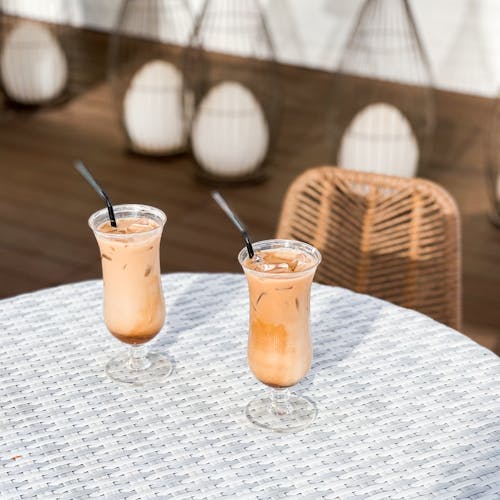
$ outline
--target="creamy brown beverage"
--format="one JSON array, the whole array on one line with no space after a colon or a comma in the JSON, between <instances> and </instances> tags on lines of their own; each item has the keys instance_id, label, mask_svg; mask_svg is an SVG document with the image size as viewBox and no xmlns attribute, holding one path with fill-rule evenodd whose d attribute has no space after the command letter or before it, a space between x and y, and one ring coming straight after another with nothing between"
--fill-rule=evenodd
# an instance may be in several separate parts
<instances>
[{"instance_id":1,"label":"creamy brown beverage","mask_svg":"<svg viewBox=\"0 0 500 500\"><path fill-rule=\"evenodd\" d=\"M162 231L160 224L154 220L146 217L117 217L117 227L112 227L108 220L98 226L95 232L101 255L104 289L104 318L107 327L112 334L121 341L130 344L141 344L147 342L157 335L165 321L165 308L160 278L159 248Z\"/></svg>"},{"instance_id":2,"label":"creamy brown beverage","mask_svg":"<svg viewBox=\"0 0 500 500\"><path fill-rule=\"evenodd\" d=\"M250 312L250 323L248 345L248 360L249 366L255 377L265 384L275 388L283 388L293 386L305 376L310 368L312 360L312 344L310 332L310 291L315 271L320 259L319 255L313 255L299 248L288 247L257 250L253 259L246 257L242 262L249 288Z\"/></svg>"}]
</instances>

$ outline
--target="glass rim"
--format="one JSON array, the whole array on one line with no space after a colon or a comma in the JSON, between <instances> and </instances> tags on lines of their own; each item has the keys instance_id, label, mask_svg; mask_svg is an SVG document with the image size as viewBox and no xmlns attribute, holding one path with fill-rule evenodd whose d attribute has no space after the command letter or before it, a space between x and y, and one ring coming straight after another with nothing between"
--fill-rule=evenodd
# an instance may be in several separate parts
<instances>
[{"instance_id":1,"label":"glass rim","mask_svg":"<svg viewBox=\"0 0 500 500\"><path fill-rule=\"evenodd\" d=\"M280 273L266 272L250 269L244 266L244 262L248 256L248 251L246 247L243 247L238 254L238 260L244 271L247 272L264 277L278 277L281 279L294 278L310 272L318 267L322 260L322 256L319 250L311 244L297 240L287 239L268 239L252 243L253 251L265 250L274 248L278 249L283 248L288 248L302 250L310 256L315 258L315 262L305 269L297 272L285 273Z\"/></svg>"},{"instance_id":2,"label":"glass rim","mask_svg":"<svg viewBox=\"0 0 500 500\"><path fill-rule=\"evenodd\" d=\"M163 229L167 221L167 216L162 210L152 206L141 204L121 204L119 205L113 205L114 213L116 219L119 219L121 213L132 212L143 213L144 218L151 215L159 225L158 227L139 233L123 234L110 233L99 231L98 226L107 220L109 220L108 209L106 208L101 209L91 214L88 220L88 224L93 232L107 238L119 238L121 239L129 237L146 236ZM105 220L104 220L97 224L97 222L103 215Z\"/></svg>"}]
</instances>

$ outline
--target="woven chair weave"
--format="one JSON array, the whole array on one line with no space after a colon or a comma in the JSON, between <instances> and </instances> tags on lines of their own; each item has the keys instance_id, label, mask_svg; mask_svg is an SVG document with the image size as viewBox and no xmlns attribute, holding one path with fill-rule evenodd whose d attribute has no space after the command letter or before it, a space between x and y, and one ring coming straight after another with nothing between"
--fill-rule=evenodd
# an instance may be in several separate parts
<instances>
[{"instance_id":1,"label":"woven chair weave","mask_svg":"<svg viewBox=\"0 0 500 500\"><path fill-rule=\"evenodd\" d=\"M328 167L318 167L306 171L293 182L285 198L276 237L302 240L314 245L322 252L323 260L317 272L317 280L322 283L339 286L378 297L402 306L412 308L457 329L461 327L461 271L459 247L460 226L457 207L450 195L440 186L424 179L408 179Z\"/></svg>"}]
</instances>

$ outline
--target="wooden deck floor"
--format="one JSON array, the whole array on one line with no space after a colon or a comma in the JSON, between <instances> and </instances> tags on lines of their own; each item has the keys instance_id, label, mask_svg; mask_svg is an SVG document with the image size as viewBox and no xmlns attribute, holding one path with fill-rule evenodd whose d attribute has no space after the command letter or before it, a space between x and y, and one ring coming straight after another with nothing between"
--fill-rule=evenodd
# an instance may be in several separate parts
<instances>
[{"instance_id":1,"label":"wooden deck floor","mask_svg":"<svg viewBox=\"0 0 500 500\"><path fill-rule=\"evenodd\" d=\"M162 268L164 272L183 271L239 271L235 256L242 245L239 237L209 197L210 188L196 179L192 160L187 155L159 161L128 154L115 116L109 87L104 81L94 81L65 104L58 107L31 112L8 109L0 117L0 298L58 284L99 277L100 271L96 242L87 226L87 216L103 204L72 168L73 160L81 157L105 186L114 203L134 202L155 205L165 210L169 218L162 247ZM424 174L447 188L460 204L463 226L464 295L464 333L500 354L500 233L487 220L488 207L481 167L479 135L490 103L485 99L438 93L437 103L441 113L437 136L440 146L436 149L431 167ZM248 224L255 239L271 237L274 233L284 192L292 179L307 167L326 163L327 156L323 139L324 107L319 96L329 77L319 72L287 68L283 128L274 158L272 175L267 182L252 186L226 188L222 191ZM467 116L466 124L460 125L461 116Z\"/></svg>"}]
</instances>

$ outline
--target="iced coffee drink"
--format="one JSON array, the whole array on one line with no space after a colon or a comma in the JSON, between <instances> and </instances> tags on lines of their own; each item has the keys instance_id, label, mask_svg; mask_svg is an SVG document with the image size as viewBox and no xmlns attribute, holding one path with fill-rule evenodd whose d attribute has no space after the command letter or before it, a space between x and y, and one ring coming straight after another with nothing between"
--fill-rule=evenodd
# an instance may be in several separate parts
<instances>
[{"instance_id":1,"label":"iced coffee drink","mask_svg":"<svg viewBox=\"0 0 500 500\"><path fill-rule=\"evenodd\" d=\"M165 309L160 277L159 249L161 234L161 227L155 220L143 217L118 219L116 228L112 227L109 221L103 223L95 232L101 254L104 289L104 317L106 325L110 332L121 341L131 344L140 344L150 341L160 330L165 320Z\"/></svg>"},{"instance_id":2,"label":"iced coffee drink","mask_svg":"<svg viewBox=\"0 0 500 500\"><path fill-rule=\"evenodd\" d=\"M89 219L89 224L93 230L99 247L102 266L103 282L104 320L109 331L119 340L132 346L128 355L113 359L107 364L107 372L112 378L129 383L143 383L166 368L164 359L159 355L152 353L146 354L142 345L151 340L160 332L165 320L165 307L161 282L159 250L161 237L166 218L165 214L156 208L140 205L120 205L115 207L116 227L111 226L106 209L98 212Z\"/></svg>"},{"instance_id":3,"label":"iced coffee drink","mask_svg":"<svg viewBox=\"0 0 500 500\"><path fill-rule=\"evenodd\" d=\"M310 329L310 291L315 271L321 259L319 252L312 246L297 241L285 240L268 240L254 244L255 255L250 260L246 248L240 252L239 259L247 279L249 294L249 318L248 361L251 371L258 380L272 388L281 390L295 385L306 375L310 368L312 360L312 345ZM272 391L271 399L276 411L291 414L296 396L293 401L287 391ZM276 423L261 425L278 431L283 419ZM287 429L295 427L289 421ZM287 400L280 406L280 398Z\"/></svg>"}]
</instances>

